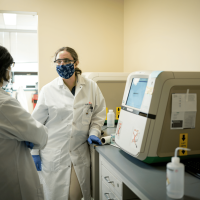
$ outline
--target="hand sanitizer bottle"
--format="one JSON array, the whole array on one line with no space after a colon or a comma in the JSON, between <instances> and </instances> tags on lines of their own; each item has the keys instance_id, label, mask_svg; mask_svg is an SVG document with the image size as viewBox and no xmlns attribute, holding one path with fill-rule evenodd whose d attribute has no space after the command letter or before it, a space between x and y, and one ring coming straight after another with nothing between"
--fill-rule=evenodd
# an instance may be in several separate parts
<instances>
[{"instance_id":1,"label":"hand sanitizer bottle","mask_svg":"<svg viewBox=\"0 0 200 200\"><path fill-rule=\"evenodd\" d=\"M171 198L175 199L179 199L183 197L184 193L184 174L185 168L183 164L181 162L180 164L180 159L181 158L177 157L177 151L180 150L185 150L190 151L190 149L178 147L175 151L175 156L170 160L173 162L168 163L167 166L167 178L166 183L167 195Z\"/></svg>"}]
</instances>

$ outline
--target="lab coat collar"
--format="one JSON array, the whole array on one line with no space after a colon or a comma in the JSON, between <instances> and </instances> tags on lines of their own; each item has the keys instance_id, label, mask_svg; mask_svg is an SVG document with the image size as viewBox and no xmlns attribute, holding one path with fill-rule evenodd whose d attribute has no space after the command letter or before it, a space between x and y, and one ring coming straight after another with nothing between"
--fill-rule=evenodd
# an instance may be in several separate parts
<instances>
[{"instance_id":1,"label":"lab coat collar","mask_svg":"<svg viewBox=\"0 0 200 200\"><path fill-rule=\"evenodd\" d=\"M77 76L77 84L75 85L81 84L79 85L84 85L85 83L85 81L83 77L79 74ZM58 79L58 86L63 87L64 84L63 79L63 78L59 76Z\"/></svg>"},{"instance_id":2,"label":"lab coat collar","mask_svg":"<svg viewBox=\"0 0 200 200\"><path fill-rule=\"evenodd\" d=\"M77 77L77 81L75 95L76 97L82 89L83 85L85 85L85 81L83 77L82 76L78 74Z\"/></svg>"},{"instance_id":3,"label":"lab coat collar","mask_svg":"<svg viewBox=\"0 0 200 200\"><path fill-rule=\"evenodd\" d=\"M6 95L11 96L6 92L0 87L0 92L4 93Z\"/></svg>"},{"instance_id":4,"label":"lab coat collar","mask_svg":"<svg viewBox=\"0 0 200 200\"><path fill-rule=\"evenodd\" d=\"M58 79L58 86L63 87L64 82L63 81L62 77L59 76Z\"/></svg>"},{"instance_id":5,"label":"lab coat collar","mask_svg":"<svg viewBox=\"0 0 200 200\"><path fill-rule=\"evenodd\" d=\"M85 81L83 77L79 74L77 76L77 84L80 83L80 85L84 85L85 83Z\"/></svg>"}]
</instances>

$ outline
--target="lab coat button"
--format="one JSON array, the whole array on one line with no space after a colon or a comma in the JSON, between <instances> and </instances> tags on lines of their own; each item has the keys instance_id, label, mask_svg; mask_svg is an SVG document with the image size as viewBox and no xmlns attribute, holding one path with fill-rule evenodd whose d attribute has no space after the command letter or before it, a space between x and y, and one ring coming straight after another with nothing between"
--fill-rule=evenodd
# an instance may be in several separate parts
<instances>
[{"instance_id":1,"label":"lab coat button","mask_svg":"<svg viewBox=\"0 0 200 200\"><path fill-rule=\"evenodd\" d=\"M70 137L73 138L73 136Z\"/></svg>"},{"instance_id":2,"label":"lab coat button","mask_svg":"<svg viewBox=\"0 0 200 200\"><path fill-rule=\"evenodd\" d=\"M74 125L77 123L73 122L73 126Z\"/></svg>"}]
</instances>

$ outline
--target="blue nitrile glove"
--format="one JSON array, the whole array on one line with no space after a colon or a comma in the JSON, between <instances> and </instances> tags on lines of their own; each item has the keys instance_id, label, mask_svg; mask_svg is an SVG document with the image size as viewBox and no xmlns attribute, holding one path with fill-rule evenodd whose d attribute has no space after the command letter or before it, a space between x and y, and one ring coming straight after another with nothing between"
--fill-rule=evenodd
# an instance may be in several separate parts
<instances>
[{"instance_id":1,"label":"blue nitrile glove","mask_svg":"<svg viewBox=\"0 0 200 200\"><path fill-rule=\"evenodd\" d=\"M91 143L102 145L101 141L97 136L93 135L89 136L90 137L86 140L90 143L88 144L93 144Z\"/></svg>"},{"instance_id":2,"label":"blue nitrile glove","mask_svg":"<svg viewBox=\"0 0 200 200\"><path fill-rule=\"evenodd\" d=\"M41 160L40 155L32 155L32 157L34 161L37 171L41 171Z\"/></svg>"},{"instance_id":3,"label":"blue nitrile glove","mask_svg":"<svg viewBox=\"0 0 200 200\"><path fill-rule=\"evenodd\" d=\"M24 141L27 147L31 149L33 148L34 144L30 142Z\"/></svg>"}]
</instances>

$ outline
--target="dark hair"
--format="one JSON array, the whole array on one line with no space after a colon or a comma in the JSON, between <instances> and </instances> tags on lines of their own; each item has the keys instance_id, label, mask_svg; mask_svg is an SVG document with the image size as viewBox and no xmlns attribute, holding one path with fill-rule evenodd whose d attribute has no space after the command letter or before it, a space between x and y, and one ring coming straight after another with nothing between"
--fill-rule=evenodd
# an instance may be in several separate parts
<instances>
[{"instance_id":1,"label":"dark hair","mask_svg":"<svg viewBox=\"0 0 200 200\"><path fill-rule=\"evenodd\" d=\"M7 68L13 63L13 58L6 48L2 46L0 46L0 82L4 81L2 80L8 81L6 77Z\"/></svg>"},{"instance_id":2,"label":"dark hair","mask_svg":"<svg viewBox=\"0 0 200 200\"><path fill-rule=\"evenodd\" d=\"M73 58L75 62L78 61L79 61L78 56L78 55L75 50L69 47L63 47L59 49L55 52L55 60L57 55L57 54L62 51L66 51L70 53ZM75 69L75 74L77 77L77 74L81 74L82 72L82 70L77 67Z\"/></svg>"}]
</instances>

